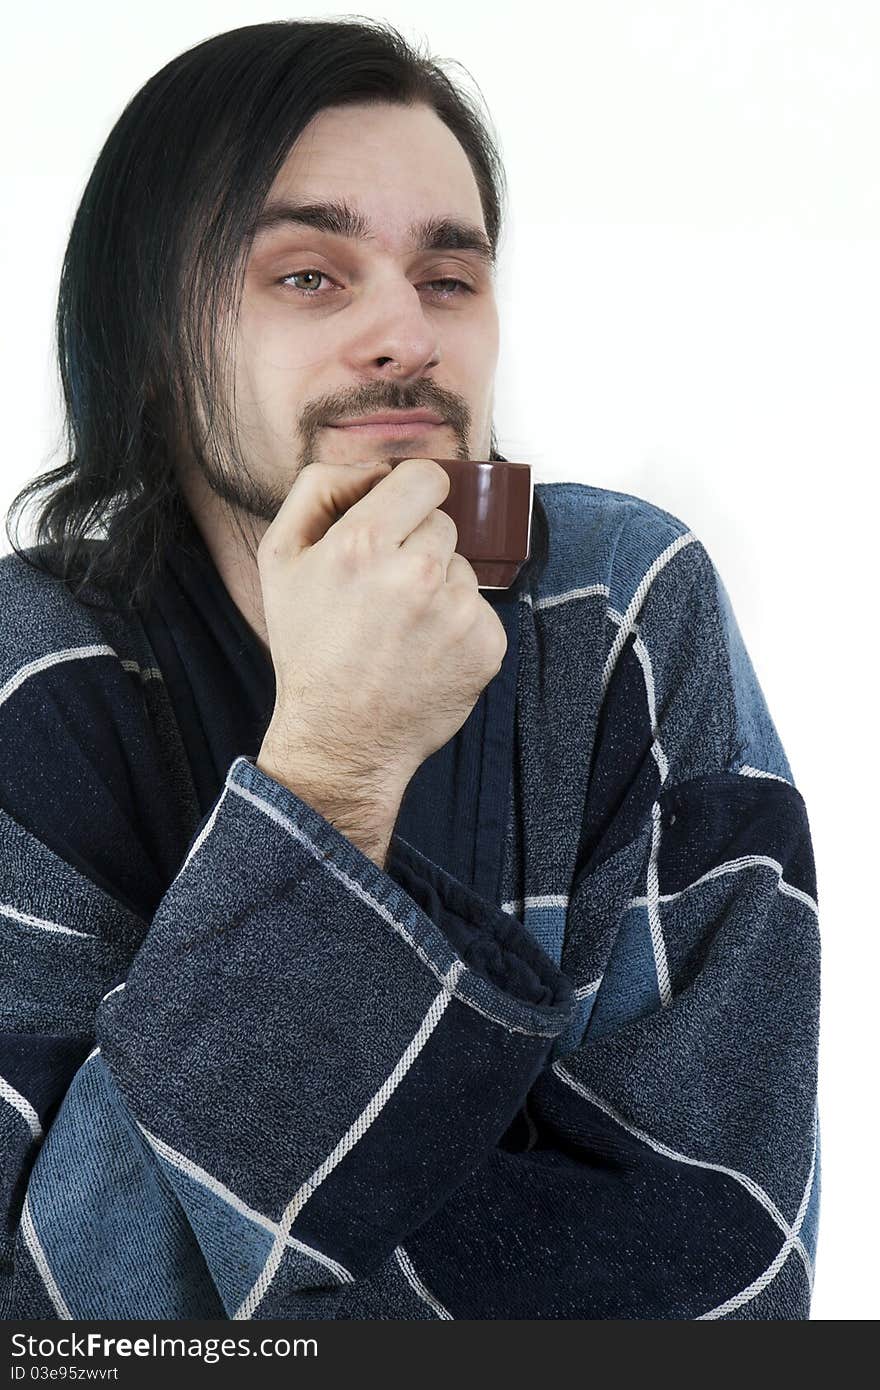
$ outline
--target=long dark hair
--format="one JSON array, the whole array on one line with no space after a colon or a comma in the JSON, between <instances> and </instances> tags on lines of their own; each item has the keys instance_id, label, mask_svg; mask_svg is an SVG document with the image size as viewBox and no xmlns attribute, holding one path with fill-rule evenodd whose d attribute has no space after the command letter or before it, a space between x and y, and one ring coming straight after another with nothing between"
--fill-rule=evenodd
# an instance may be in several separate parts
<instances>
[{"instance_id":1,"label":"long dark hair","mask_svg":"<svg viewBox=\"0 0 880 1390\"><path fill-rule=\"evenodd\" d=\"M218 386L225 364L204 325L236 321L251 226L295 140L323 107L373 101L430 105L463 146L477 182L488 238L496 253L507 189L500 154L474 97L458 89L437 63L413 47L388 23L344 15L332 20L282 20L245 26L207 39L167 63L128 102L99 155L75 215L63 262L56 313L56 342L64 411L64 464L34 478L13 499L6 516L7 539L19 557L69 584L82 602L105 606L86 586L110 590L113 606L146 606L169 542L183 543L192 523L173 462L182 446L199 467L218 437L244 475L248 471L225 395ZM40 493L49 493L38 510L35 547L25 550L17 538L22 510ZM536 495L531 566L546 550L546 518ZM490 458L502 460L492 428Z\"/></svg>"}]
</instances>

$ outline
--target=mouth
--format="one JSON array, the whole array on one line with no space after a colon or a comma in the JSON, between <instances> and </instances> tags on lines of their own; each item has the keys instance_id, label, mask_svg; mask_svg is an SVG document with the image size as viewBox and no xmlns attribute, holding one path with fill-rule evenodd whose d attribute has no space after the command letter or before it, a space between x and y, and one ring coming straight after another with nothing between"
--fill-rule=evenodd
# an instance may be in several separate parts
<instances>
[{"instance_id":1,"label":"mouth","mask_svg":"<svg viewBox=\"0 0 880 1390\"><path fill-rule=\"evenodd\" d=\"M355 424L349 425L334 425L329 427L345 433L361 437L379 437L398 438L418 436L431 430L444 429L446 422L435 422L424 420L410 420L397 423L388 422Z\"/></svg>"}]
</instances>

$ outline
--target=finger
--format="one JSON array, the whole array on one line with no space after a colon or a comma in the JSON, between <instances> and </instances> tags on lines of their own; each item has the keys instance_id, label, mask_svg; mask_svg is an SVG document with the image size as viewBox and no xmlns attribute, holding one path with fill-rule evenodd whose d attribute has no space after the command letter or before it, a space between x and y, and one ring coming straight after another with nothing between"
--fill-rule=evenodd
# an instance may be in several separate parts
<instances>
[{"instance_id":1,"label":"finger","mask_svg":"<svg viewBox=\"0 0 880 1390\"><path fill-rule=\"evenodd\" d=\"M469 562L455 551L458 541L458 531L453 519L445 512L435 509L410 535L400 547L401 552L418 550L433 555L445 568L445 583L462 583L471 588L478 588L477 576Z\"/></svg>"},{"instance_id":2,"label":"finger","mask_svg":"<svg viewBox=\"0 0 880 1390\"><path fill-rule=\"evenodd\" d=\"M472 564L463 556L454 551L450 559L446 575L446 585L451 586L462 586L470 588L476 591L479 589L479 581Z\"/></svg>"},{"instance_id":3,"label":"finger","mask_svg":"<svg viewBox=\"0 0 880 1390\"><path fill-rule=\"evenodd\" d=\"M451 487L450 475L432 459L413 458L401 460L391 466L391 471L379 480L368 496L361 501L355 514L340 519L339 526L343 529L362 522L369 524L386 548L393 549L402 545L410 535L447 497Z\"/></svg>"},{"instance_id":4,"label":"finger","mask_svg":"<svg viewBox=\"0 0 880 1390\"><path fill-rule=\"evenodd\" d=\"M438 508L434 508L409 534L400 545L400 550L406 552L418 551L433 554L447 566L458 542L458 530L453 518Z\"/></svg>"},{"instance_id":5,"label":"finger","mask_svg":"<svg viewBox=\"0 0 880 1390\"><path fill-rule=\"evenodd\" d=\"M281 549L286 555L293 556L322 539L329 529L357 502L367 495L391 469L386 460L367 465L316 462L300 469L284 501L261 539L260 549Z\"/></svg>"}]
</instances>

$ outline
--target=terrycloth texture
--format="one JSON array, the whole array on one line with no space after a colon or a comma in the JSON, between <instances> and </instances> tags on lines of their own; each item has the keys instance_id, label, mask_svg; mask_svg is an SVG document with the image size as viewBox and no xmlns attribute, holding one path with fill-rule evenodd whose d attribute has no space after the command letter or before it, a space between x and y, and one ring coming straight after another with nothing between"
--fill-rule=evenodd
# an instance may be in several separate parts
<instances>
[{"instance_id":1,"label":"terrycloth texture","mask_svg":"<svg viewBox=\"0 0 880 1390\"><path fill-rule=\"evenodd\" d=\"M208 814L201 816L185 749L142 624L87 608L12 555L0 559L0 964L4 1316L48 1318L808 1318L820 1192L816 1095L819 953L815 875L807 815L716 569L702 544L679 519L637 498L579 484L537 484L550 524L549 562L521 588L511 795L496 902L395 835L386 874L302 799L237 755Z\"/></svg>"}]
</instances>

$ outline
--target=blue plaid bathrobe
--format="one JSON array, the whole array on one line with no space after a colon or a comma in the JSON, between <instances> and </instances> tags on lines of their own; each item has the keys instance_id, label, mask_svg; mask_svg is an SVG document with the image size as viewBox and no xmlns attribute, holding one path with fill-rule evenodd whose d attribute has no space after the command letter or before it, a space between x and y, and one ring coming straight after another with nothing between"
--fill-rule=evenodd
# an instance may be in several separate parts
<instances>
[{"instance_id":1,"label":"blue plaid bathrobe","mask_svg":"<svg viewBox=\"0 0 880 1390\"><path fill-rule=\"evenodd\" d=\"M0 1309L5 1318L636 1319L808 1319L820 1204L816 1089L820 959L815 874L807 814L717 571L701 541L679 519L639 498L581 484L535 484L549 539L546 563L514 588L517 664L510 727L509 807L495 896L418 849L399 823L383 870L305 801L261 771L247 746L229 761L207 809L193 795L193 774L146 628L129 612L93 609L13 554L0 559L0 1151L2 1155Z\"/></svg>"}]
</instances>

